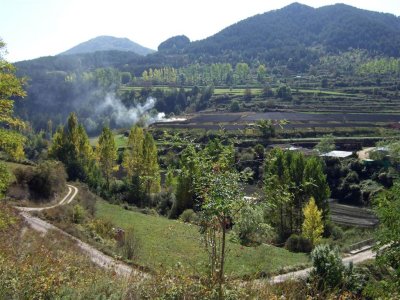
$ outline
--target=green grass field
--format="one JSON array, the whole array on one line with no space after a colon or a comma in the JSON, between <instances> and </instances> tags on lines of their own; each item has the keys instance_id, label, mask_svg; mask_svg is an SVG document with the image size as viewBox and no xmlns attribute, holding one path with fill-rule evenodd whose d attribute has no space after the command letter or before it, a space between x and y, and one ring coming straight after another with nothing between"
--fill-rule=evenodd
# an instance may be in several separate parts
<instances>
[{"instance_id":1,"label":"green grass field","mask_svg":"<svg viewBox=\"0 0 400 300\"><path fill-rule=\"evenodd\" d=\"M133 226L140 241L140 251L137 263L155 269L162 267L169 268L175 268L179 264L196 272L204 271L207 260L206 254L201 243L201 237L197 226L186 224L175 220L171 220L161 217L153 216L126 210L119 206L110 204L100 200L97 204L97 209L96 216L111 220L118 226L125 228ZM283 268L291 267L307 264L309 261L307 255L292 253L284 249L266 245L262 245L257 247L245 247L228 241L228 255L226 267L227 274L231 276L257 276L260 272L273 273L277 273Z\"/></svg>"},{"instance_id":2,"label":"green grass field","mask_svg":"<svg viewBox=\"0 0 400 300\"><path fill-rule=\"evenodd\" d=\"M114 135L114 140L117 148L125 147L127 143L127 137L126 137L122 134L117 134L119 135ZM97 144L99 136L95 137L93 137L89 139L91 145L93 146L97 146Z\"/></svg>"}]
</instances>

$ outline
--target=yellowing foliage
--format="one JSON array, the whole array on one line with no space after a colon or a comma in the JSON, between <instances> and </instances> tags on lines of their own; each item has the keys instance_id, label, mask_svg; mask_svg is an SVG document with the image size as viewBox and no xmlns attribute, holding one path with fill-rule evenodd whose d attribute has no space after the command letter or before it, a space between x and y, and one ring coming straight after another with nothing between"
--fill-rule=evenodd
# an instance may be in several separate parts
<instances>
[{"instance_id":1,"label":"yellowing foliage","mask_svg":"<svg viewBox=\"0 0 400 300\"><path fill-rule=\"evenodd\" d=\"M306 205L303 210L304 216L304 221L302 225L302 232L303 236L310 240L313 245L317 244L320 240L322 238L322 234L324 229L322 218L322 210L319 210L317 206L313 197L311 197L309 202Z\"/></svg>"}]
</instances>

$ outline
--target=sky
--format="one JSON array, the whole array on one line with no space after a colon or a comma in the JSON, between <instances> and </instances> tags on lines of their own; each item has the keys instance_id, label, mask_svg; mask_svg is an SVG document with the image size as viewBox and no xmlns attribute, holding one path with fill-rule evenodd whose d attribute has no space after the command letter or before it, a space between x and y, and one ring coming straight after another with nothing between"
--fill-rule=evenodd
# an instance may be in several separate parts
<instances>
[{"instance_id":1,"label":"sky","mask_svg":"<svg viewBox=\"0 0 400 300\"><path fill-rule=\"evenodd\" d=\"M0 0L0 36L7 45L6 60L13 62L51 55L55 55L71 48L80 43L101 35L109 35L117 37L125 37L146 47L156 50L159 44L172 36L184 34L192 41L203 39L216 33L228 26L254 15L281 8L295 1L293 0L248 0L244 1L226 0L204 0L198 1L180 0L34 0ZM299 2L316 8L337 3L343 3L364 9L388 13L400 16L400 0L347 0L336 1L324 0L299 0Z\"/></svg>"}]
</instances>

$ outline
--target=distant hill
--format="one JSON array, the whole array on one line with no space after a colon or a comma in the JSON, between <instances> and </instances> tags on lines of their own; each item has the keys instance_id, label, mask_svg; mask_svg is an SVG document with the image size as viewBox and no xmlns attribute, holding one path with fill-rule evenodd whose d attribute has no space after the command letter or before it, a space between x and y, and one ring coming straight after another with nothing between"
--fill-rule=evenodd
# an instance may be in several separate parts
<instances>
[{"instance_id":1,"label":"distant hill","mask_svg":"<svg viewBox=\"0 0 400 300\"><path fill-rule=\"evenodd\" d=\"M400 57L400 18L393 15L363 10L343 4L338 4L315 9L298 3L294 3L281 9L268 12L248 18L228 27L216 34L203 40L194 42L186 47L186 52L190 54L203 57L205 55L233 60L242 59L249 60L258 59L262 61L286 61L291 58L299 61L315 59L322 54L335 53L352 49L364 49L374 54Z\"/></svg>"},{"instance_id":2,"label":"distant hill","mask_svg":"<svg viewBox=\"0 0 400 300\"><path fill-rule=\"evenodd\" d=\"M110 36L100 36L82 43L60 54L61 55L66 55L87 53L91 53L101 51L108 51L112 50L121 51L126 51L133 52L137 54L145 56L156 51L144 47L126 38L118 38Z\"/></svg>"},{"instance_id":3,"label":"distant hill","mask_svg":"<svg viewBox=\"0 0 400 300\"><path fill-rule=\"evenodd\" d=\"M187 36L183 35L179 35L181 36L176 36L172 37L161 43L158 47L158 51L174 51L181 50L188 46L190 44L190 40Z\"/></svg>"}]
</instances>

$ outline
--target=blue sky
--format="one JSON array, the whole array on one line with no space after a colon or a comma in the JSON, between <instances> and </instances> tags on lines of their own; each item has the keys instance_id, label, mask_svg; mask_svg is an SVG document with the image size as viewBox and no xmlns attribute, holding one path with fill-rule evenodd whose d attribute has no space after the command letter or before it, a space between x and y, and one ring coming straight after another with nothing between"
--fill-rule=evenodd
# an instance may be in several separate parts
<instances>
[{"instance_id":1,"label":"blue sky","mask_svg":"<svg viewBox=\"0 0 400 300\"><path fill-rule=\"evenodd\" d=\"M224 0L205 0L199 1L179 0L35 0L0 0L0 37L6 42L8 51L7 59L12 62L60 53L82 42L100 35L110 35L118 37L126 37L146 47L154 49L164 40L175 35L185 34L192 40L197 40L205 38L216 33L222 29L245 18L271 10L283 7L295 1L255 0L240 1ZM400 15L400 0L372 0L364 1L358 0L340 1L318 0L297 1L313 7L318 7L339 2L365 9Z\"/></svg>"}]
</instances>

